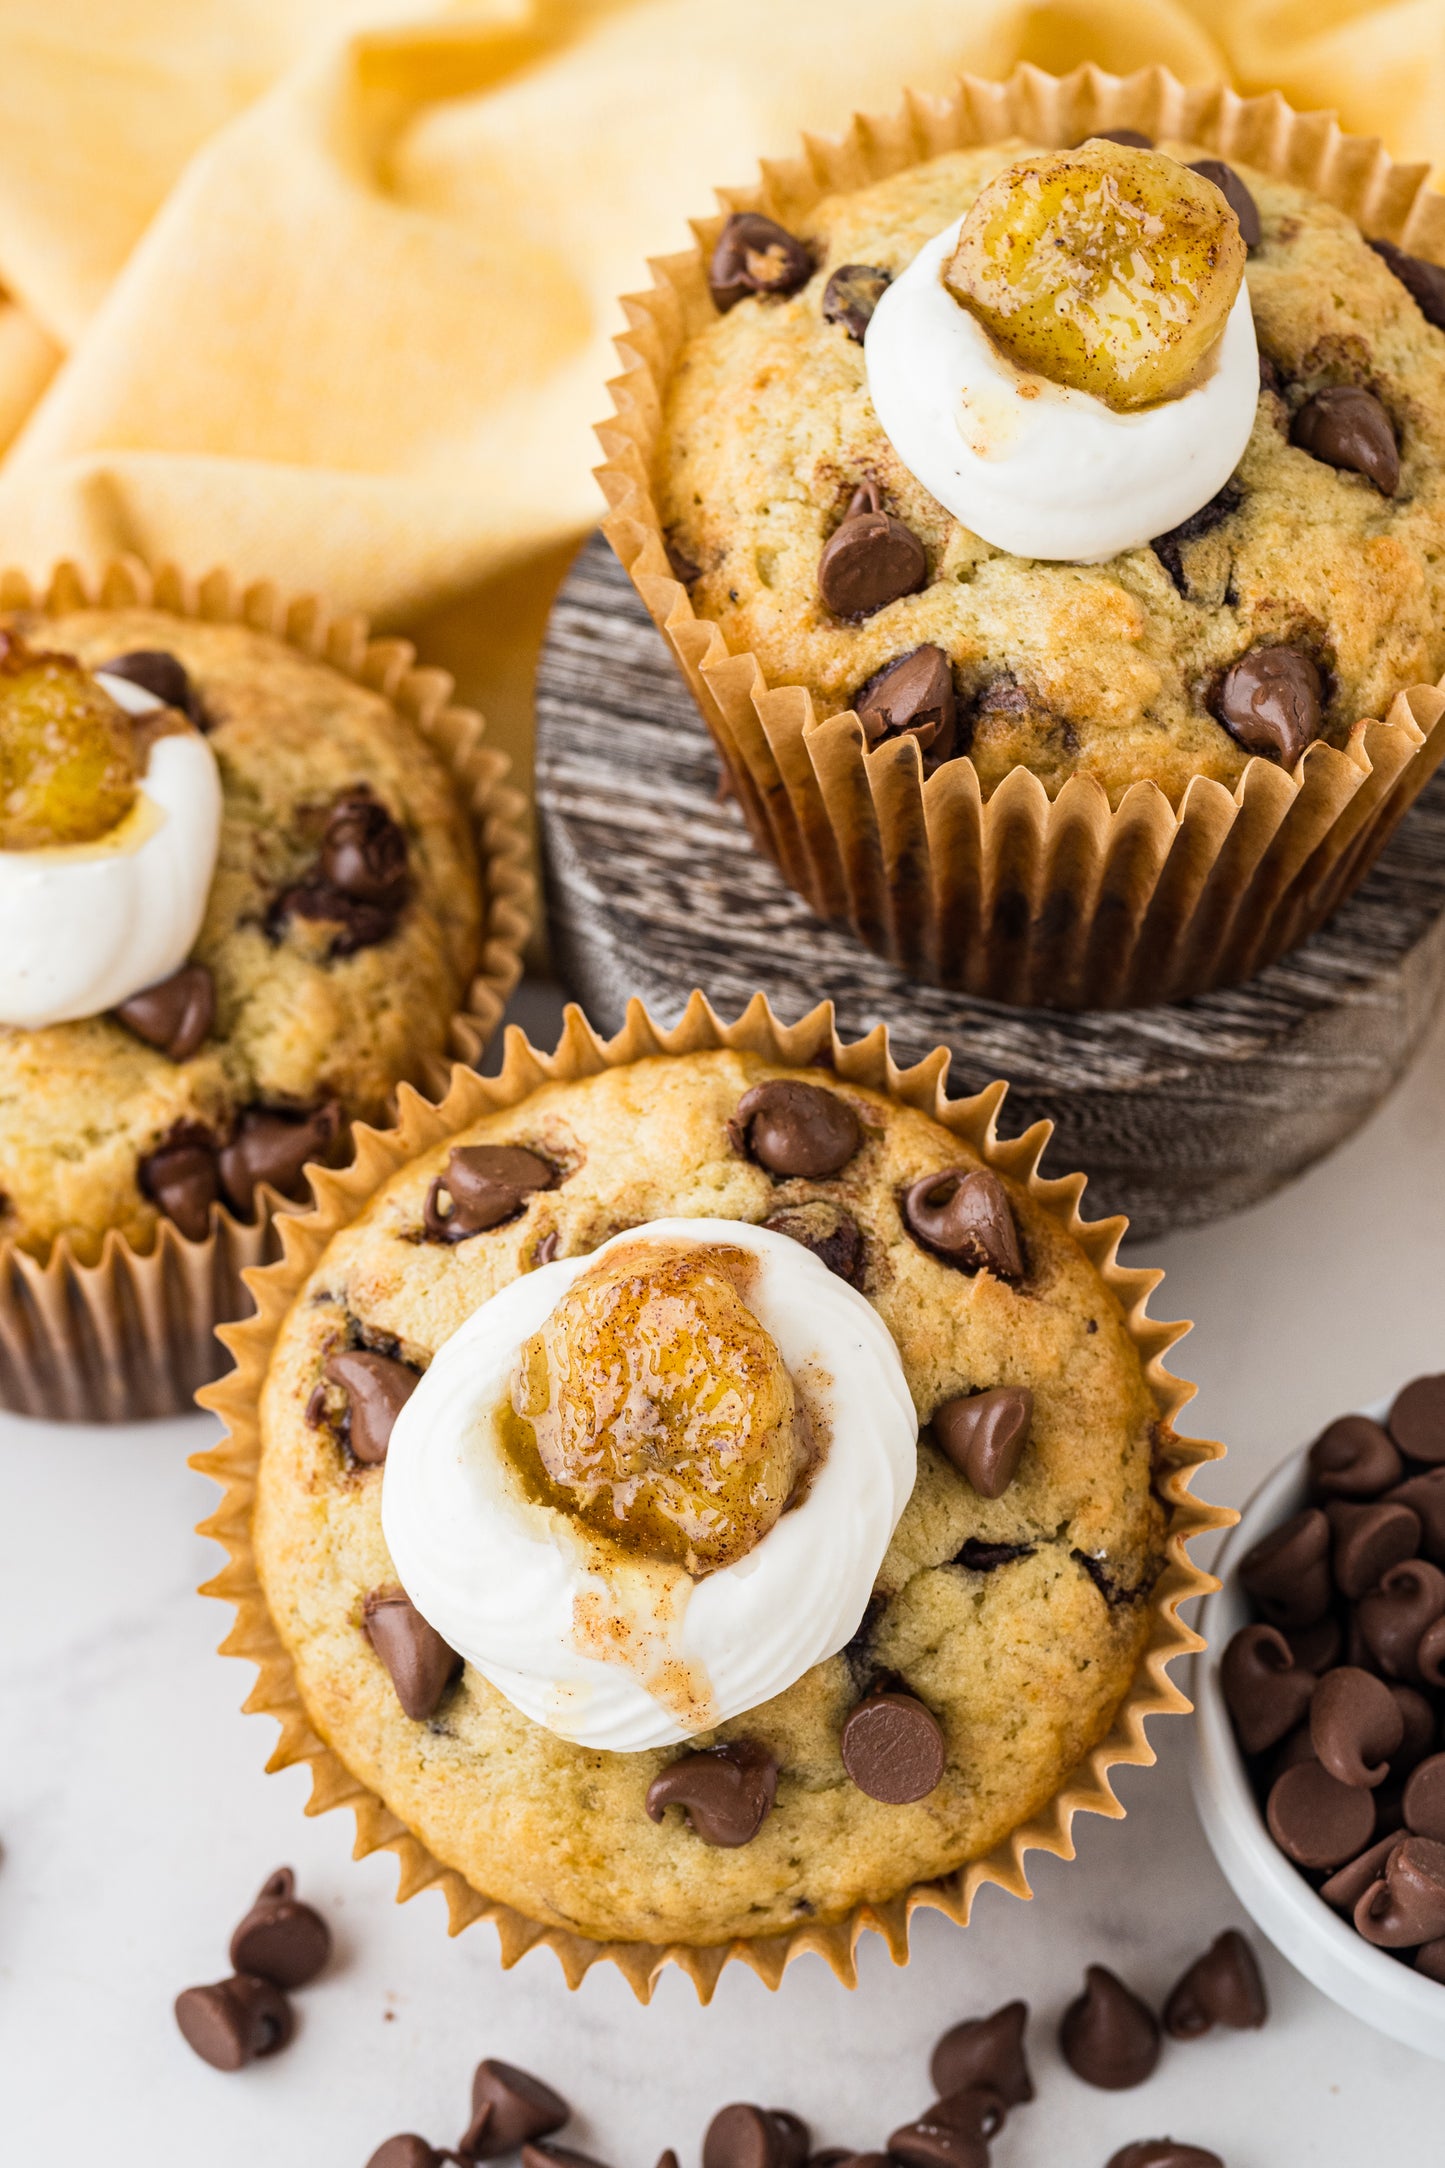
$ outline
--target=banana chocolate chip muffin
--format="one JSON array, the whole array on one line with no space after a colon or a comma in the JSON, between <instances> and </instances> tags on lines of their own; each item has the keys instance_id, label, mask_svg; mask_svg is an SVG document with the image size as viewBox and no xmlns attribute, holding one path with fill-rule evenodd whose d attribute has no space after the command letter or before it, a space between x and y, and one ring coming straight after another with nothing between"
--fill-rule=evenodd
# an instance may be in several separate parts
<instances>
[{"instance_id":1,"label":"banana chocolate chip muffin","mask_svg":"<svg viewBox=\"0 0 1445 2168\"><path fill-rule=\"evenodd\" d=\"M382 1117L399 1080L419 1080L445 1047L480 954L482 894L475 848L453 779L410 721L386 698L271 634L148 607L13 611L0 618L0 1233L39 1259L63 1236L81 1261L96 1259L110 1230L143 1250L163 1217L193 1241L209 1236L218 1204L249 1220L261 1185L299 1195L303 1164L341 1154L349 1121Z\"/></svg>"},{"instance_id":2,"label":"banana chocolate chip muffin","mask_svg":"<svg viewBox=\"0 0 1445 2168\"><path fill-rule=\"evenodd\" d=\"M1025 1186L999 1177L940 1122L878 1091L734 1050L650 1057L537 1088L402 1165L326 1243L269 1347L251 1528L256 1573L312 1730L445 1867L533 1920L599 1940L706 1945L833 1920L981 1857L1050 1801L1113 1721L1147 1643L1165 1528L1150 1478L1168 1430L1116 1297L1075 1237Z\"/></svg>"},{"instance_id":3,"label":"banana chocolate chip muffin","mask_svg":"<svg viewBox=\"0 0 1445 2168\"><path fill-rule=\"evenodd\" d=\"M652 483L677 575L734 652L754 653L769 684L806 686L821 717L855 707L870 743L912 733L928 769L969 754L986 797L1017 766L1034 772L1053 795L1073 774L1096 776L1115 806L1132 783L1150 778L1177 804L1195 776L1234 785L1252 754L1292 768L1316 739L1342 748L1355 725L1445 665L1445 271L1366 238L1351 218L1305 189L1185 145L1134 138L1047 152L1018 141L953 151L816 206L796 235L754 212L727 221L710 265L716 318L690 338L670 376Z\"/></svg>"}]
</instances>

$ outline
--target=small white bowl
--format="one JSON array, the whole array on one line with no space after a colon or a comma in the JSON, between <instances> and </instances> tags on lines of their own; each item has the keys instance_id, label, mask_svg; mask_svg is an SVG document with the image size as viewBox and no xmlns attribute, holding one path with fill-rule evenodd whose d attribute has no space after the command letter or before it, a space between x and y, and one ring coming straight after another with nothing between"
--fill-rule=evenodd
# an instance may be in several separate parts
<instances>
[{"instance_id":1,"label":"small white bowl","mask_svg":"<svg viewBox=\"0 0 1445 2168\"><path fill-rule=\"evenodd\" d=\"M1250 1621L1250 1606L1233 1570L1258 1540L1307 1503L1306 1447L1293 1455L1255 1491L1214 1565L1222 1587L1205 1601L1197 1625L1209 1645L1193 1659L1193 1691L1197 1709L1192 1774L1195 1800L1207 1838L1235 1894L1276 1948L1317 1988L1368 2025L1425 2054L1445 2061L1445 1988L1369 1944L1322 1900L1273 1841L1252 1792L1223 1699L1219 1665L1232 1634ZM1362 1411L1382 1420L1387 1402Z\"/></svg>"}]
</instances>

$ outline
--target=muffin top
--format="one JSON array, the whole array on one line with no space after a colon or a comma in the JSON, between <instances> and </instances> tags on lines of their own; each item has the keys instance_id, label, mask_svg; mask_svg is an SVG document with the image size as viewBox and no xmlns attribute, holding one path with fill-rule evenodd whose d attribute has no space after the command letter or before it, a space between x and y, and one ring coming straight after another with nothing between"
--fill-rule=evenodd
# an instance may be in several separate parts
<instances>
[{"instance_id":1,"label":"muffin top","mask_svg":"<svg viewBox=\"0 0 1445 2168\"><path fill-rule=\"evenodd\" d=\"M147 894L140 889L88 906L83 888L72 901L72 876L116 871L76 852L12 849L0 857L19 912L33 924L38 911L24 882L42 879L54 915L54 971L99 942L98 974L81 986L66 1018L36 1028L0 1027L0 1230L39 1257L66 1234L83 1260L114 1230L145 1247L163 1213L191 1237L204 1236L215 1200L249 1218L258 1181L294 1193L304 1161L339 1150L347 1120L381 1118L400 1079L417 1079L444 1050L480 951L482 909L476 853L455 786L416 728L379 694L281 640L236 624L197 622L145 607L0 617L0 638L22 659L17 693L0 680L0 746L11 822L38 800L15 784L15 748L31 715L53 736L58 683L125 695L129 683L140 750L121 782L135 797L147 783L159 795L155 754L183 749L204 763L213 783L212 832L199 844L187 827L199 827L205 793L180 795L159 828L190 844L199 866L184 861ZM114 789L115 776L51 762L49 810ZM116 999L144 967L142 943L174 938L179 924L179 968ZM108 989L104 1014L85 1009L85 985ZM102 939L107 911L122 911L112 956ZM188 951L182 915L193 886L195 934Z\"/></svg>"},{"instance_id":2,"label":"muffin top","mask_svg":"<svg viewBox=\"0 0 1445 2168\"><path fill-rule=\"evenodd\" d=\"M982 1855L1042 1806L1110 1724L1146 1641L1164 1522L1150 1487L1161 1417L1114 1294L1063 1224L930 1117L823 1071L789 1072L747 1053L659 1057L537 1090L406 1164L330 1242L281 1327L261 1401L262 1449L253 1525L257 1569L311 1723L359 1780L471 1886L539 1920L599 1938L710 1943L834 1918ZM596 1593L647 1572L687 1626L685 1679L647 1657ZM532 1577L547 1546L588 1571L539 1690ZM834 1310L833 1395L789 1339ZM852 1520L838 1502L846 1454L886 1479ZM707 1625L732 1573L746 1621L710 1648ZM515 1511L546 1538L507 1553L497 1524ZM579 1652L603 1657L603 1691L582 1690ZM460 1620L477 1644L463 1665L447 1637ZM840 1583L852 1610L821 1619Z\"/></svg>"},{"instance_id":3,"label":"muffin top","mask_svg":"<svg viewBox=\"0 0 1445 2168\"><path fill-rule=\"evenodd\" d=\"M984 542L919 482L879 420L873 310L923 248L976 206L995 177L1063 159L1016 142L943 155L862 190L825 199L767 256L760 233L735 285L719 284L727 233L713 264L713 292L724 312L686 343L670 381L653 487L676 567L700 616L719 624L731 651L755 653L770 685L806 685L821 717L859 705L871 742L913 724L927 770L967 753L988 796L1016 765L1035 772L1052 795L1075 773L1096 776L1115 806L1133 782L1151 779L1177 804L1195 775L1233 785L1253 753L1291 767L1314 738L1342 747L1359 719L1382 715L1401 688L1438 678L1445 660L1445 346L1429 267L1373 248L1350 219L1313 194L1244 166L1232 171L1185 144L1161 146L1221 186L1249 251L1244 276L1260 361L1253 426L1235 472L1170 530L1098 563L1041 560ZM863 513L895 524L886 547L875 541L860 589L838 531ZM967 282L996 303L1000 286L970 272L960 247L930 305L952 311ZM986 326L1006 338L1009 317L975 302ZM880 685L881 673L912 657L908 678Z\"/></svg>"}]
</instances>

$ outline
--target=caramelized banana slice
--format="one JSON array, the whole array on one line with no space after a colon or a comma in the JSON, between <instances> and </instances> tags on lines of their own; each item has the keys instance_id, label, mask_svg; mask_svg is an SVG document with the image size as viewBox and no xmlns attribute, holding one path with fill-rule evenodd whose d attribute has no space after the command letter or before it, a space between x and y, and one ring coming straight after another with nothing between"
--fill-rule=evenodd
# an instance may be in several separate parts
<instances>
[{"instance_id":1,"label":"caramelized banana slice","mask_svg":"<svg viewBox=\"0 0 1445 2168\"><path fill-rule=\"evenodd\" d=\"M134 739L129 717L72 657L30 651L14 636L0 633L0 849L17 850L90 842L111 831L134 803L137 773Z\"/></svg>"},{"instance_id":2,"label":"caramelized banana slice","mask_svg":"<svg viewBox=\"0 0 1445 2168\"><path fill-rule=\"evenodd\" d=\"M1242 280L1247 252L1235 214L1216 185L1165 155L1094 140L1076 150L1027 156L988 182L964 222L944 283L1018 367L1099 398L1118 412L1151 406L1186 391L1222 331Z\"/></svg>"}]
</instances>

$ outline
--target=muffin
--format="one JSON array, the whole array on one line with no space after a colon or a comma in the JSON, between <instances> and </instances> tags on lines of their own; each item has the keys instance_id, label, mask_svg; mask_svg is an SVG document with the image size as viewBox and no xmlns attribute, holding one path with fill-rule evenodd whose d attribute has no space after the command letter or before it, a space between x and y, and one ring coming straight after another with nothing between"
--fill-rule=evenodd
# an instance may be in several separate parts
<instances>
[{"instance_id":1,"label":"muffin","mask_svg":"<svg viewBox=\"0 0 1445 2168\"><path fill-rule=\"evenodd\" d=\"M417 681L405 649L376 650L346 627L328 658L324 623L310 641L237 616L158 605L134 584L126 600L55 593L0 612L0 736L7 785L0 813L0 908L6 912L6 959L0 963L0 1215L14 1348L33 1330L32 1290L53 1264L94 1275L103 1260L183 1247L199 1271L224 1269L211 1252L238 1230L263 1230L280 1201L305 1196L304 1165L346 1157L352 1122L384 1120L400 1082L436 1083L454 1053L478 1054L518 962L482 952L500 931L517 939L512 853L481 833L495 771L475 720L445 706L446 680ZM35 1346L4 1381L6 1399L39 1412L85 1412L48 1399ZM184 1358L172 1389L177 1405L215 1368L208 1348ZM116 1322L114 1364L147 1329L142 1317ZM211 1317L239 1314L232 1286Z\"/></svg>"},{"instance_id":2,"label":"muffin","mask_svg":"<svg viewBox=\"0 0 1445 2168\"><path fill-rule=\"evenodd\" d=\"M229 1333L238 1374L208 1394L233 1436L200 1461L232 1486L214 1523L234 1557L214 1588L241 1606L237 1646L264 1659L262 1704L285 1715L281 1759L316 1753L323 1797L365 1796L361 1840L399 1843L408 1887L443 1876L457 1926L485 1911L504 1925L504 1951L548 1938L576 1974L607 1947L640 1986L672 1955L708 1982L731 1949L773 1976L797 1946L822 1948L846 1974L862 1923L903 1940L915 1900L964 1916L980 1878L1027 1891L1017 1861L1029 1842L1062 1847L1075 1808L1106 1804L1109 1761L1146 1757L1140 1714L1178 1705L1159 1660L1189 1645L1173 1614L1195 1577L1182 1538L1212 1517L1185 1496L1188 1464L1213 1452L1174 1434L1182 1392L1157 1361L1168 1334L1142 1320L1143 1281L1112 1264L1119 1223L1091 1230L1073 1209L1080 1184L1039 1181L1040 1135L1005 1149L990 1134L998 1093L949 1106L931 1062L901 1077L876 1043L841 1049L823 1011L784 1041L763 1010L725 1034L699 1000L662 1050L644 1018L605 1050L574 1025L549 1076L519 1047L498 1085L470 1077L322 1186L318 1213L286 1227L288 1258L256 1281L261 1317Z\"/></svg>"},{"instance_id":3,"label":"muffin","mask_svg":"<svg viewBox=\"0 0 1445 2168\"><path fill-rule=\"evenodd\" d=\"M699 254L665 263L626 352L656 391L656 421L630 381L603 478L615 507L608 529L702 700L755 832L804 894L917 974L1001 997L1074 1006L1169 998L1242 976L1312 928L1362 870L1440 754L1445 450L1445 271L1396 245L1410 215L1427 245L1439 221L1380 169L1259 127L1258 100L1080 75L1037 91L1038 77L991 91L989 125L978 127L967 92L942 111L865 125L700 231Z\"/></svg>"}]
</instances>

